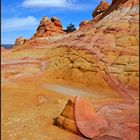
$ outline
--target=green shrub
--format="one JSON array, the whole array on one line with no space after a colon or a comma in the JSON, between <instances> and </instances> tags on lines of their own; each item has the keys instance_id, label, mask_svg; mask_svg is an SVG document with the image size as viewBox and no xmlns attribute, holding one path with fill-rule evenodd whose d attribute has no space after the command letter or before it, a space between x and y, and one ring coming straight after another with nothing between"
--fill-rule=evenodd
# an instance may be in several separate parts
<instances>
[{"instance_id":1,"label":"green shrub","mask_svg":"<svg viewBox=\"0 0 140 140\"><path fill-rule=\"evenodd\" d=\"M66 30L65 30L67 33L72 32L76 30L75 25L73 25L72 23L68 25Z\"/></svg>"}]
</instances>

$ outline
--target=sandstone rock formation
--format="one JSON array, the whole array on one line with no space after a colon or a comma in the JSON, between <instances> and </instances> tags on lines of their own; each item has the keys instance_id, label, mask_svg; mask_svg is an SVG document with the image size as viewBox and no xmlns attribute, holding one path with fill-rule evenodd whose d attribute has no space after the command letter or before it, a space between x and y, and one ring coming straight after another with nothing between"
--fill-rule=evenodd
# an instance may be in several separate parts
<instances>
[{"instance_id":1,"label":"sandstone rock formation","mask_svg":"<svg viewBox=\"0 0 140 140\"><path fill-rule=\"evenodd\" d=\"M55 118L54 119L54 125L58 126L59 127L70 131L79 135L82 135L78 129L77 125L76 124L74 110L74 100L76 99L70 99L66 105L60 116L59 116Z\"/></svg>"},{"instance_id":2,"label":"sandstone rock formation","mask_svg":"<svg viewBox=\"0 0 140 140\"><path fill-rule=\"evenodd\" d=\"M133 139L137 140L138 138L138 134L137 132L138 128L138 124L134 123L127 123L127 119L131 119L131 117L129 117L130 113L130 111L133 115L134 108L130 105L121 104L117 104L113 105L113 101L111 104L109 103L102 102L102 106L98 106L97 103L93 102L94 106L96 103L97 106L93 107L89 100L85 99L87 98L76 97L76 100L69 100L63 111L61 115L54 119L54 124L59 127L67 130L77 134L77 135L82 136L88 138L92 138L96 140L121 140L126 139L130 140ZM123 108L125 111L124 113L122 110ZM123 113L123 116L119 116L122 115Z\"/></svg>"},{"instance_id":3,"label":"sandstone rock formation","mask_svg":"<svg viewBox=\"0 0 140 140\"><path fill-rule=\"evenodd\" d=\"M54 24L56 26L61 30L63 30L62 26L58 18L56 17L52 17L51 20Z\"/></svg>"},{"instance_id":4,"label":"sandstone rock formation","mask_svg":"<svg viewBox=\"0 0 140 140\"><path fill-rule=\"evenodd\" d=\"M94 18L99 15L100 15L107 10L110 6L111 5L107 2L102 0L100 3L92 13L93 18Z\"/></svg>"},{"instance_id":5,"label":"sandstone rock formation","mask_svg":"<svg viewBox=\"0 0 140 140\"><path fill-rule=\"evenodd\" d=\"M18 37L20 38L17 38L15 42L14 47L18 47L24 45L27 41L28 40L22 37Z\"/></svg>"},{"instance_id":6,"label":"sandstone rock formation","mask_svg":"<svg viewBox=\"0 0 140 140\"><path fill-rule=\"evenodd\" d=\"M89 24L89 21L87 20L82 21L79 25L80 29L85 28L90 28L86 26L89 26L88 22Z\"/></svg>"},{"instance_id":7,"label":"sandstone rock formation","mask_svg":"<svg viewBox=\"0 0 140 140\"><path fill-rule=\"evenodd\" d=\"M94 33L101 33L99 37L103 37L103 40L99 39L100 44L97 44L98 40L95 45L99 48L99 47L104 48L105 44L104 41L110 38L110 42L111 41L113 40L112 35L113 33L115 37L114 39L115 44L110 46L108 41L108 45L106 44L107 48L102 50L108 60L110 60L108 69L106 75L104 72L103 76L106 82L108 82L110 86L118 92L126 101L134 103L136 106L135 102L137 102L138 97L135 96L137 96L138 86L136 83L138 83L138 78L135 83L136 84L132 84L136 86L130 88L130 81L129 76L125 79L124 75L127 73L134 73L130 70L125 70L129 67L130 68L135 63L131 63L129 58L133 57L134 59L137 57L137 61L135 64L135 68L137 67L137 71L138 73L138 64L137 66L138 59L137 54L138 56L137 50L138 52L138 15L138 7L137 2L134 2L134 5L128 11L124 7L126 4L129 8L128 4L133 3L132 1L127 1L123 4L122 2L118 2L120 6L121 7L118 7L119 10L116 9L117 5L115 5L114 10L111 14L106 17L102 19L99 23L95 25L95 29L96 28ZM111 105L112 106L107 109L110 110L112 108L117 111L121 105L127 113L122 116L125 118L119 120L120 122L115 122L117 124L114 124L114 122L113 118L116 118L114 117L110 118L110 122L111 126L116 131L112 132L111 133L112 130L107 131L108 136L99 137L96 139L131 139L138 139L138 135L133 130L134 129L127 128L127 123L123 122L129 118L127 115L128 112L130 113L132 111L126 111L127 109L127 105L125 104L120 103L117 108L116 104L115 106ZM134 51L136 49L135 53L132 53L129 55L128 50L130 46L134 46L137 48L130 49ZM117 70L117 69L123 67L123 66L127 66L123 69L122 73L118 71ZM78 65L80 67L79 69L83 72L87 72L82 69L82 66ZM119 13L118 18L114 19L117 13ZM117 47L122 47L125 49L122 49L118 50ZM124 127L125 128L127 132L122 132ZM97 57L101 57L100 56L96 51L95 54L97 53ZM102 36L103 35L107 35L108 37L107 38ZM108 61L106 60L102 60L106 63ZM124 123L122 126L121 127L120 123ZM129 38L131 43L129 45ZM110 53L114 53L111 56ZM138 126L136 126L136 129L138 129ZM96 81L92 82L95 84ZM131 18L133 17L137 17L137 18ZM94 51L92 53L94 56ZM134 75L133 80L135 79ZM127 22L129 26L127 26ZM134 25L133 27L130 25ZM93 133L94 135L94 131L93 129ZM114 6L114 1L113 4ZM126 10L127 12L125 13ZM133 31L133 36L132 34ZM135 38L134 36L135 33ZM130 66L127 65L132 65ZM94 76L93 79L95 78ZM128 85L129 82L129 87ZM80 105L79 108L80 110ZM132 126L132 121L131 124Z\"/></svg>"},{"instance_id":8,"label":"sandstone rock formation","mask_svg":"<svg viewBox=\"0 0 140 140\"><path fill-rule=\"evenodd\" d=\"M107 130L108 126L108 121L101 117L98 117L94 110L93 106L92 105L89 100L84 98L78 97L76 97L75 101L69 100L63 111L61 115L54 119L54 124L60 127L61 128L68 130L77 134L81 136L87 137L88 138L92 138L98 136L102 134Z\"/></svg>"},{"instance_id":9,"label":"sandstone rock formation","mask_svg":"<svg viewBox=\"0 0 140 140\"><path fill-rule=\"evenodd\" d=\"M95 140L138 140L139 120L139 113L138 108L139 100L139 66L138 68L139 60L139 4L137 0L114 0L110 7L98 18L97 22L92 25L92 21L84 26L81 30L68 34L64 34L59 23L56 18L51 19L44 18L41 22L36 35L33 40L28 41L20 47L16 47L8 51L2 51L2 62L1 66L2 76L1 75L2 83L2 127L3 131L2 139L10 140L13 139L18 140L23 138L33 140L37 139L42 140L46 139L51 140L85 140L85 137L93 138ZM89 99L93 106L86 109L81 105L88 104L89 102L84 103L85 97ZM101 119L101 121L85 122L87 116L87 120L96 120ZM56 118L54 123L60 127L53 126L53 118ZM84 125L79 121L84 118ZM56 32L55 27L60 34L56 36ZM93 125L94 131L90 130ZM72 98L72 100L67 103L67 101ZM95 128L95 122L98 122L96 126ZM81 100L79 96L83 96ZM103 127L103 131L99 129ZM77 88L81 89L75 91ZM67 86L72 88L66 88Z\"/></svg>"},{"instance_id":10,"label":"sandstone rock formation","mask_svg":"<svg viewBox=\"0 0 140 140\"><path fill-rule=\"evenodd\" d=\"M92 15L93 19L90 21L85 20L80 23L79 26L80 27L79 30L88 29L97 23L100 19L102 14L106 12L107 10L108 8L109 10L110 4L109 3L105 1L101 1L99 5L96 7L92 13Z\"/></svg>"},{"instance_id":11,"label":"sandstone rock formation","mask_svg":"<svg viewBox=\"0 0 140 140\"><path fill-rule=\"evenodd\" d=\"M92 15L93 19L91 21L87 21L87 20L81 22L79 26L80 27L79 30L89 29L91 27L97 23L100 19L103 13L107 13L105 12L109 9L110 5L109 3L105 1L101 1L97 7L93 10Z\"/></svg>"},{"instance_id":12,"label":"sandstone rock formation","mask_svg":"<svg viewBox=\"0 0 140 140\"><path fill-rule=\"evenodd\" d=\"M52 17L50 20L49 18L45 16L46 17L43 17L38 28L37 27L37 31L32 38L38 37L42 37L53 36L58 34L62 34L65 33L63 30L62 26L60 22L57 17Z\"/></svg>"}]
</instances>

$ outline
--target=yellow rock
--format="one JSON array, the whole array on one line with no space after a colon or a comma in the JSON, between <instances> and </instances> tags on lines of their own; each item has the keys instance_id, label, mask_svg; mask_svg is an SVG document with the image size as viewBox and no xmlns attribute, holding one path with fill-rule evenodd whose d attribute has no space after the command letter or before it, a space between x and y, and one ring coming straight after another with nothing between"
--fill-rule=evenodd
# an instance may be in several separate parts
<instances>
[{"instance_id":1,"label":"yellow rock","mask_svg":"<svg viewBox=\"0 0 140 140\"><path fill-rule=\"evenodd\" d=\"M122 21L120 20L116 22L116 24L115 28L118 29L124 30L128 29L129 25L129 23L126 19L126 21Z\"/></svg>"},{"instance_id":2,"label":"yellow rock","mask_svg":"<svg viewBox=\"0 0 140 140\"><path fill-rule=\"evenodd\" d=\"M122 36L116 39L116 46L126 47L130 46L134 46L138 44L137 41L136 37L127 35L123 36Z\"/></svg>"},{"instance_id":3,"label":"yellow rock","mask_svg":"<svg viewBox=\"0 0 140 140\"><path fill-rule=\"evenodd\" d=\"M122 55L118 57L112 64L119 65L124 65L128 63L129 61L129 56L127 55Z\"/></svg>"},{"instance_id":4,"label":"yellow rock","mask_svg":"<svg viewBox=\"0 0 140 140\"><path fill-rule=\"evenodd\" d=\"M62 117L63 116L69 119L74 120L74 116L73 111L74 113L73 108L73 106L67 105L66 106L63 111L62 113Z\"/></svg>"},{"instance_id":5,"label":"yellow rock","mask_svg":"<svg viewBox=\"0 0 140 140\"><path fill-rule=\"evenodd\" d=\"M65 119L62 125L63 128L69 130L70 131L78 134L79 132L75 121L73 120Z\"/></svg>"}]
</instances>

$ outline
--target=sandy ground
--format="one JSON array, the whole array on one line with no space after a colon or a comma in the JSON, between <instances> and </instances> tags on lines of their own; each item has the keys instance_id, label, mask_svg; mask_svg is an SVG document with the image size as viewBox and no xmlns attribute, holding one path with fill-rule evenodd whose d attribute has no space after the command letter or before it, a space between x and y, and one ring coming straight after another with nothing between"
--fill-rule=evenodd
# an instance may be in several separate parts
<instances>
[{"instance_id":1,"label":"sandy ground","mask_svg":"<svg viewBox=\"0 0 140 140\"><path fill-rule=\"evenodd\" d=\"M62 84L55 83L42 80L44 76L42 74L42 79L39 75L39 77L30 77L22 79L3 81L2 84L2 140L72 140L70 139L79 140L83 140L85 139L65 130L63 130L53 125L53 118L54 118L59 115L62 111L69 98L73 98L71 97L75 95L85 96L89 96L94 100L105 97L106 98L111 98L111 96L109 97L105 96L95 93L94 94L92 90L88 91L87 90L83 91L83 88L67 86L65 86ZM58 82L61 83L63 82Z\"/></svg>"}]
</instances>

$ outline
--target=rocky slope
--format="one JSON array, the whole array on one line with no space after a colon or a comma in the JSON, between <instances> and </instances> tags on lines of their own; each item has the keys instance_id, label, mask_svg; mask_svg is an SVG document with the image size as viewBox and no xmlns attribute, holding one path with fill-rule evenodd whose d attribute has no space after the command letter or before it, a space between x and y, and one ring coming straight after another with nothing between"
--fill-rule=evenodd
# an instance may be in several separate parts
<instances>
[{"instance_id":1,"label":"rocky slope","mask_svg":"<svg viewBox=\"0 0 140 140\"><path fill-rule=\"evenodd\" d=\"M101 1L99 5L97 7L93 12L92 15L94 19L96 16L103 14L101 13L103 13L109 8L110 4L109 3L105 1Z\"/></svg>"},{"instance_id":2,"label":"rocky slope","mask_svg":"<svg viewBox=\"0 0 140 140\"><path fill-rule=\"evenodd\" d=\"M50 20L46 17L42 19L36 33L35 33L33 37L20 45L8 51L2 51L2 61L1 65L2 75L2 126L3 130L2 137L3 139L12 140L10 139L18 140L23 138L33 140L39 139L42 140L63 140L84 140L85 136L97 140L118 140L138 140L138 101L139 97L138 93L139 75L139 18L139 6L137 0L113 0L112 4L103 10L101 15L99 17L87 22L81 24L81 29L75 32L67 34L63 31L61 24L55 17ZM52 85L54 84L58 85L69 86L82 89L83 91L88 90L92 92L91 97L87 94L84 95L88 98L90 97L90 101L87 102L85 98L77 97L75 101L76 92L74 97L69 95L61 94L57 93L58 87L55 92L45 87L48 83ZM91 102L93 107L89 106L88 110L81 108L84 103L86 107ZM64 129L53 126L53 120L55 118L55 124ZM100 117L104 123L99 123ZM82 116L83 125L81 125L81 116ZM100 130L104 125L106 129ZM82 129L86 126L86 130ZM98 123L94 123L96 120ZM71 100L67 103L70 98Z\"/></svg>"}]
</instances>

